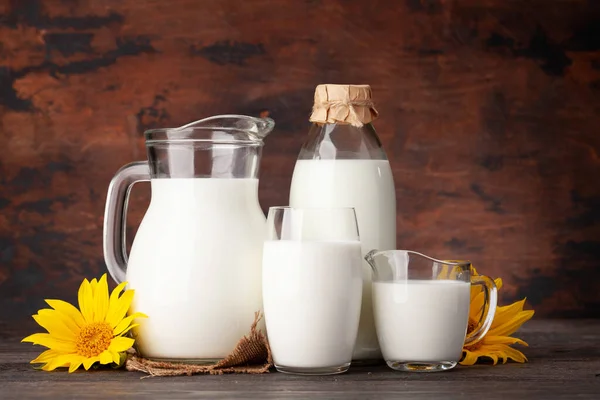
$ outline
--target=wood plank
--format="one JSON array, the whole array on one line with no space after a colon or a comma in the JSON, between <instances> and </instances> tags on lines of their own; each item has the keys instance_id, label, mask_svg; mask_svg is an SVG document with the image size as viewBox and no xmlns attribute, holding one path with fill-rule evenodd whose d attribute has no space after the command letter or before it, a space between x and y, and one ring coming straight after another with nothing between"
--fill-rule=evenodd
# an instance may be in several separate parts
<instances>
[{"instance_id":1,"label":"wood plank","mask_svg":"<svg viewBox=\"0 0 600 400\"><path fill-rule=\"evenodd\" d=\"M5 331L0 340L0 387L2 399L41 398L92 398L114 396L133 398L238 398L242 399L327 397L332 399L393 398L427 399L440 397L502 399L510 398L527 399L597 399L600 391L600 320L533 320L525 325L519 335L531 345L524 350L530 361L526 364L510 363L496 366L480 365L469 367L458 367L448 372L428 374L412 374L397 372L383 366L351 368L347 374L324 377L304 377L274 373L262 375L199 376L139 379L144 375L134 372L102 370L69 374L63 371L49 373L34 370L26 363L38 354L32 346L18 343L20 336L14 331Z\"/></svg>"}]
</instances>

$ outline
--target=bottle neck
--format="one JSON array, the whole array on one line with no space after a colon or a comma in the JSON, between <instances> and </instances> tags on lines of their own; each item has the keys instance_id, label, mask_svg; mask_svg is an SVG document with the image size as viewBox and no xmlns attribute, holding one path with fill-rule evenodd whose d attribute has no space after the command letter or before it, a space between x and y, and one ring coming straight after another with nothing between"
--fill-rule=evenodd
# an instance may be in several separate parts
<instances>
[{"instance_id":1,"label":"bottle neck","mask_svg":"<svg viewBox=\"0 0 600 400\"><path fill-rule=\"evenodd\" d=\"M379 160L388 160L373 125L369 123L359 127L348 124L337 124L313 124L309 133L308 138L301 150L298 159L302 160L315 159L356 159Z\"/></svg>"}]
</instances>

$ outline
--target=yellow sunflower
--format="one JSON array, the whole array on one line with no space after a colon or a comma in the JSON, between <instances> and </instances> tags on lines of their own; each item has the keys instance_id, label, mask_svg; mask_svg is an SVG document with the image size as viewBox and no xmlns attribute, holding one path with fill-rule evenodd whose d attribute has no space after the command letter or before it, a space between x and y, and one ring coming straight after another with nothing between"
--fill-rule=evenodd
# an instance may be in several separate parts
<instances>
[{"instance_id":1,"label":"yellow sunflower","mask_svg":"<svg viewBox=\"0 0 600 400\"><path fill-rule=\"evenodd\" d=\"M493 322L490 329L481 341L463 347L463 357L459 364L464 365L473 365L481 358L490 358L495 366L500 358L504 364L510 359L522 363L528 361L523 353L511 347L512 343L527 346L527 343L520 339L509 336L517 331L525 322L532 318L534 314L534 310L523 310L526 298L510 305L501 307L497 307ZM468 331L469 333L477 327L484 303L484 292L479 288L475 286L471 289L471 296ZM498 278L494 280L498 289L502 288L502 280ZM478 274L473 267L473 276Z\"/></svg>"},{"instance_id":2,"label":"yellow sunflower","mask_svg":"<svg viewBox=\"0 0 600 400\"><path fill-rule=\"evenodd\" d=\"M126 316L134 295L134 290L127 290L120 296L128 282L120 283L109 296L106 273L98 280L94 279L90 282L85 278L78 291L79 310L71 304L61 300L45 300L52 309L41 309L33 318L48 333L36 333L21 340L49 348L30 363L35 364L44 364L42 369L48 372L60 367L68 367L70 374L83 365L87 371L96 361L102 364L120 363L121 355L133 345L134 339L124 336L129 330L138 325L132 322L137 318L147 317L139 312Z\"/></svg>"}]
</instances>

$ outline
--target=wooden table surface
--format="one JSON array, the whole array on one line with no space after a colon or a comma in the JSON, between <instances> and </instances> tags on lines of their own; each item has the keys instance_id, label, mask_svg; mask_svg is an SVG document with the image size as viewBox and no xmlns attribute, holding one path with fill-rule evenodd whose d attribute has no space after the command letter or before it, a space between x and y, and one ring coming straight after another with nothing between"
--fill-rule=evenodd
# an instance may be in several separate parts
<instances>
[{"instance_id":1,"label":"wooden table surface","mask_svg":"<svg viewBox=\"0 0 600 400\"><path fill-rule=\"evenodd\" d=\"M63 371L49 373L32 369L28 362L39 352L37 347L19 343L21 335L6 330L0 333L0 399L44 398L203 398L218 399L227 398L250 399L279 398L313 398L320 397L336 399L406 398L415 399L441 398L532 399L562 398L567 399L585 398L600 399L600 320L533 320L525 325L519 335L531 345L525 352L531 361L526 364L511 363L497 366L478 365L471 367L458 367L451 371L431 374L412 374L396 372L384 366L352 368L347 374L324 377L304 377L273 373L261 375L241 375L143 378L143 374L121 370L67 373Z\"/></svg>"}]
</instances>

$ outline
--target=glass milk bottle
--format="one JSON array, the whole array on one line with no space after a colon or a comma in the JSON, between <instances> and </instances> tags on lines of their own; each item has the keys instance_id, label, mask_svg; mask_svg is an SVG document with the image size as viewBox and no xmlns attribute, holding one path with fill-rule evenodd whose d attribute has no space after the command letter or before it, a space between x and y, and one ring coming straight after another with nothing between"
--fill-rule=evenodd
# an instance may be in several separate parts
<instances>
[{"instance_id":1,"label":"glass milk bottle","mask_svg":"<svg viewBox=\"0 0 600 400\"><path fill-rule=\"evenodd\" d=\"M297 208L326 207L354 207L356 211L363 255L374 249L396 249L396 203L394 183L390 166L380 141L371 123L378 115L372 102L370 85L337 85L328 84L316 86L313 111L309 121L314 123L302 148L295 166L290 193L290 206ZM353 361L363 362L382 359L374 324L371 289L371 269L363 260L363 290L361 314L358 336L353 354ZM317 228L323 230L329 229L325 224Z\"/></svg>"}]
</instances>

